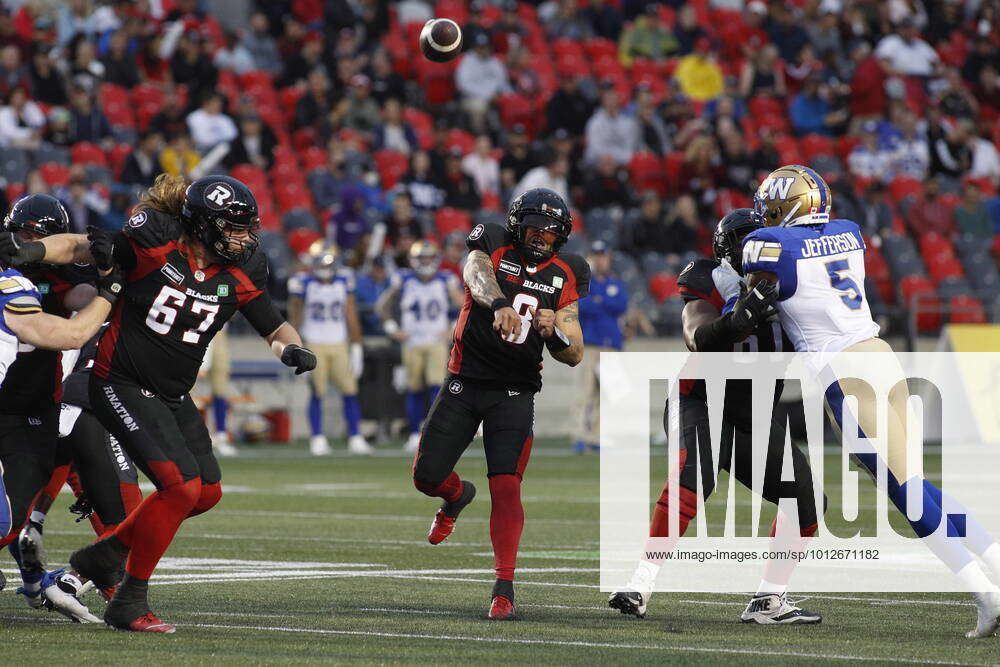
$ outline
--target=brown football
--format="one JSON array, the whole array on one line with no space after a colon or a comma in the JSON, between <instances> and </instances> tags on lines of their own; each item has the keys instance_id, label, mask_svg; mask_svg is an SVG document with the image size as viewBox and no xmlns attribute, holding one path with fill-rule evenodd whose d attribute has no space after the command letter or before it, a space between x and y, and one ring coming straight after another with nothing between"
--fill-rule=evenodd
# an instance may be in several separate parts
<instances>
[{"instance_id":1,"label":"brown football","mask_svg":"<svg viewBox=\"0 0 1000 667\"><path fill-rule=\"evenodd\" d=\"M460 55L462 48L462 31L455 21L445 18L427 20L421 32L419 39L421 51L425 57L434 62L446 62Z\"/></svg>"}]
</instances>

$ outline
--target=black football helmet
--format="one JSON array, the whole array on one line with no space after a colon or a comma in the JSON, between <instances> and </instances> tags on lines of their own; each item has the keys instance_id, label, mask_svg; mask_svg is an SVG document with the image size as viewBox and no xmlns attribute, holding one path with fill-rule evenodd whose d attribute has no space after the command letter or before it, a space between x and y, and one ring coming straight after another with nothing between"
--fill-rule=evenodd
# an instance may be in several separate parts
<instances>
[{"instance_id":1,"label":"black football helmet","mask_svg":"<svg viewBox=\"0 0 1000 667\"><path fill-rule=\"evenodd\" d=\"M713 256L720 261L726 259L732 267L741 275L743 274L742 263L742 244L744 237L751 232L764 226L762 219L751 208L739 208L732 211L720 220L713 235Z\"/></svg>"},{"instance_id":2,"label":"black football helmet","mask_svg":"<svg viewBox=\"0 0 1000 667\"><path fill-rule=\"evenodd\" d=\"M213 252L228 263L239 264L248 260L259 244L259 233L260 224L257 202L251 190L243 182L228 176L211 175L196 180L188 186L181 212L181 219L187 230ZM250 233L248 239L239 241L238 249L231 248L232 233L246 230Z\"/></svg>"},{"instance_id":3,"label":"black football helmet","mask_svg":"<svg viewBox=\"0 0 1000 667\"><path fill-rule=\"evenodd\" d=\"M4 220L3 225L5 230L11 232L25 231L44 236L69 232L69 217L67 211L59 200L47 194L32 194L19 199L11 208Z\"/></svg>"},{"instance_id":4,"label":"black football helmet","mask_svg":"<svg viewBox=\"0 0 1000 667\"><path fill-rule=\"evenodd\" d=\"M552 190L543 188L536 188L524 192L512 202L508 214L507 227L524 259L530 264L541 264L555 255L568 238L572 230L572 221L568 206L561 196ZM525 232L530 226L554 234L556 238L550 250L543 250L525 242Z\"/></svg>"}]
</instances>

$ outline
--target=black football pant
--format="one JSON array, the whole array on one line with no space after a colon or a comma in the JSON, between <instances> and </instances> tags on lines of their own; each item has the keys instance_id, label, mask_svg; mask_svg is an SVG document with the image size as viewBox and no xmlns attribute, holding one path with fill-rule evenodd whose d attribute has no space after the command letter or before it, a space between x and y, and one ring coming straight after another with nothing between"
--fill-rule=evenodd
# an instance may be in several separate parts
<instances>
[{"instance_id":1,"label":"black football pant","mask_svg":"<svg viewBox=\"0 0 1000 667\"><path fill-rule=\"evenodd\" d=\"M46 486L53 472L55 461L59 407L53 406L36 411L34 415L0 415L0 464L2 468L2 480L0 492L0 546L4 546L15 538L26 521L37 494Z\"/></svg>"},{"instance_id":2,"label":"black football pant","mask_svg":"<svg viewBox=\"0 0 1000 667\"><path fill-rule=\"evenodd\" d=\"M522 476L529 459L533 429L534 393L488 387L452 375L445 382L431 407L422 431L419 448L414 463L413 476L415 483L435 487L448 477L482 424L488 476L511 474Z\"/></svg>"},{"instance_id":3,"label":"black football pant","mask_svg":"<svg viewBox=\"0 0 1000 667\"><path fill-rule=\"evenodd\" d=\"M775 504L783 497L797 498L800 530L815 529L817 517L811 469L806 456L797 445L791 444L793 470L795 481L781 481L781 465L785 443L785 425L779 420L772 421L766 461L755 461L750 432L723 419L718 468L728 472L749 489L753 489L753 466L767 465L761 492L763 498ZM709 464L713 463L708 408L706 401L681 395L679 402L681 461L680 486L697 494L697 481L700 457L701 477L704 501L709 498L715 487L714 472ZM664 413L664 428L669 433L667 409ZM824 495L824 510L827 501Z\"/></svg>"}]
</instances>

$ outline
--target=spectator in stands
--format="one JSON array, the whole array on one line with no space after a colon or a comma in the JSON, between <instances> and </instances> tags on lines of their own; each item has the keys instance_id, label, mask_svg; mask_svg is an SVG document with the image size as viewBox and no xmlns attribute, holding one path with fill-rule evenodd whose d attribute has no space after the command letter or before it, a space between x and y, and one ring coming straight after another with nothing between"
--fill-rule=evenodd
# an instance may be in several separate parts
<instances>
[{"instance_id":1,"label":"spectator in stands","mask_svg":"<svg viewBox=\"0 0 1000 667\"><path fill-rule=\"evenodd\" d=\"M190 136L185 132L178 132L169 140L167 145L160 153L159 161L163 172L176 176L182 176L188 179L192 179L192 174L198 166L201 160L201 156L194 148Z\"/></svg>"},{"instance_id":2,"label":"spectator in stands","mask_svg":"<svg viewBox=\"0 0 1000 667\"><path fill-rule=\"evenodd\" d=\"M191 112L187 118L188 129L195 148L203 155L219 144L231 142L237 138L239 131L233 119L224 112L224 97L216 92L205 96L199 109Z\"/></svg>"},{"instance_id":3,"label":"spectator in stands","mask_svg":"<svg viewBox=\"0 0 1000 667\"><path fill-rule=\"evenodd\" d=\"M416 239L423 237L423 226L419 217L413 207L410 195L404 190L399 190L392 198L390 215L386 221L386 242L388 246L395 247L402 235Z\"/></svg>"},{"instance_id":4,"label":"spectator in stands","mask_svg":"<svg viewBox=\"0 0 1000 667\"><path fill-rule=\"evenodd\" d=\"M639 128L639 149L651 152L659 156L665 156L671 149L670 132L657 111L655 100L651 90L647 84L642 83L637 87L635 115Z\"/></svg>"},{"instance_id":5,"label":"spectator in stands","mask_svg":"<svg viewBox=\"0 0 1000 667\"><path fill-rule=\"evenodd\" d=\"M213 63L218 69L232 71L238 76L256 68L253 56L250 52L239 40L237 35L231 31L226 31L224 35L224 44L215 52Z\"/></svg>"},{"instance_id":6,"label":"spectator in stands","mask_svg":"<svg viewBox=\"0 0 1000 667\"><path fill-rule=\"evenodd\" d=\"M372 95L380 104L384 104L390 97L402 101L406 98L405 83L402 77L393 70L392 63L385 49L380 48L373 52L369 74L372 85Z\"/></svg>"},{"instance_id":7,"label":"spectator in stands","mask_svg":"<svg viewBox=\"0 0 1000 667\"><path fill-rule=\"evenodd\" d=\"M634 117L622 113L618 96L613 83L609 81L601 83L600 106L587 123L585 131L586 140L585 163L594 165L600 155L612 155L618 164L627 164L638 149L639 141L639 127Z\"/></svg>"},{"instance_id":8,"label":"spectator in stands","mask_svg":"<svg viewBox=\"0 0 1000 667\"><path fill-rule=\"evenodd\" d=\"M58 106L50 109L47 118L47 124L44 130L43 137L43 141L53 146L65 148L71 146L73 142L72 124L72 114L64 107Z\"/></svg>"},{"instance_id":9,"label":"spectator in stands","mask_svg":"<svg viewBox=\"0 0 1000 667\"><path fill-rule=\"evenodd\" d=\"M689 193L706 208L714 199L716 185L722 181L723 176L721 156L718 145L714 137L709 135L700 135L695 137L688 143L683 160L680 177L680 183L681 191ZM702 211L707 214L708 210Z\"/></svg>"},{"instance_id":10,"label":"spectator in stands","mask_svg":"<svg viewBox=\"0 0 1000 667\"><path fill-rule=\"evenodd\" d=\"M976 117L979 108L979 104L972 92L966 85L962 78L958 69L953 67L948 67L944 69L944 76L935 82L938 88L934 96L937 105L942 114L947 117L972 119Z\"/></svg>"},{"instance_id":11,"label":"spectator in stands","mask_svg":"<svg viewBox=\"0 0 1000 667\"><path fill-rule=\"evenodd\" d=\"M282 87L299 84L304 82L308 85L311 74L318 69L328 76L327 67L323 61L324 40L320 32L311 32L303 36L300 48L293 51L284 61L283 74L277 84ZM294 21L289 25L296 25Z\"/></svg>"},{"instance_id":12,"label":"spectator in stands","mask_svg":"<svg viewBox=\"0 0 1000 667\"><path fill-rule=\"evenodd\" d=\"M505 56L512 50L518 47L525 42L526 34L523 25L523 20L519 17L517 0L503 0L500 4L503 11L499 19L494 24L491 31L491 39L494 50L501 57Z\"/></svg>"},{"instance_id":13,"label":"spectator in stands","mask_svg":"<svg viewBox=\"0 0 1000 667\"><path fill-rule=\"evenodd\" d=\"M538 188L547 188L557 193L565 200L569 200L569 190L567 178L569 168L566 159L557 155L554 151L548 151L543 164L528 171L514 188L511 194L512 200L527 190Z\"/></svg>"},{"instance_id":14,"label":"spectator in stands","mask_svg":"<svg viewBox=\"0 0 1000 667\"><path fill-rule=\"evenodd\" d=\"M541 82L535 62L535 58L525 45L510 48L507 55L507 67L511 90L514 93L531 99L541 94Z\"/></svg>"},{"instance_id":15,"label":"spectator in stands","mask_svg":"<svg viewBox=\"0 0 1000 667\"><path fill-rule=\"evenodd\" d=\"M467 51L471 50L478 39L478 35L486 35L489 39L489 30L485 26L482 20L482 12L484 0L473 0L469 5L469 14L466 23L462 26L463 40L463 51Z\"/></svg>"},{"instance_id":16,"label":"spectator in stands","mask_svg":"<svg viewBox=\"0 0 1000 667\"><path fill-rule=\"evenodd\" d=\"M613 207L626 208L631 204L631 193L628 181L629 174L627 169L616 162L614 156L608 155L598 156L596 167L589 169L584 181L584 191L583 206L585 210Z\"/></svg>"},{"instance_id":17,"label":"spectator in stands","mask_svg":"<svg viewBox=\"0 0 1000 667\"><path fill-rule=\"evenodd\" d=\"M65 46L75 37L79 35L89 39L97 35L97 17L94 11L93 3L89 0L68 0L58 11L56 15L56 37L58 45Z\"/></svg>"},{"instance_id":18,"label":"spectator in stands","mask_svg":"<svg viewBox=\"0 0 1000 667\"><path fill-rule=\"evenodd\" d=\"M239 164L251 164L263 170L270 169L274 161L274 150L278 143L277 139L273 131L263 123L257 115L245 115L240 118L239 125L239 136L230 143L230 151L225 157L226 165L230 168Z\"/></svg>"},{"instance_id":19,"label":"spectator in stands","mask_svg":"<svg viewBox=\"0 0 1000 667\"><path fill-rule=\"evenodd\" d=\"M632 211L626 219L625 227L628 231L620 243L620 247L638 259L647 252L655 252L667 255L682 255L694 249L697 227L692 227L678 216L668 214L665 210L660 196L654 191L647 191L642 194L639 208Z\"/></svg>"},{"instance_id":20,"label":"spectator in stands","mask_svg":"<svg viewBox=\"0 0 1000 667\"><path fill-rule=\"evenodd\" d=\"M724 88L722 94L708 101L704 108L704 116L717 124L720 119L728 119L737 125L748 113L748 107L738 91L738 80L731 75L724 78Z\"/></svg>"},{"instance_id":21,"label":"spectator in stands","mask_svg":"<svg viewBox=\"0 0 1000 667\"><path fill-rule=\"evenodd\" d=\"M508 76L505 65L492 53L490 39L482 34L476 36L472 51L465 55L456 69L456 86L462 98L461 104L464 111L468 116L470 124L474 131L481 132L486 129L487 116L492 100L497 96L509 90Z\"/></svg>"},{"instance_id":22,"label":"spectator in stands","mask_svg":"<svg viewBox=\"0 0 1000 667\"><path fill-rule=\"evenodd\" d=\"M580 91L578 78L574 75L565 75L560 77L560 83L559 87L549 100L546 106L547 129L551 132L563 128L575 137L581 136L585 129L587 122L593 113L594 107L590 99Z\"/></svg>"},{"instance_id":23,"label":"spectator in stands","mask_svg":"<svg viewBox=\"0 0 1000 667\"><path fill-rule=\"evenodd\" d=\"M160 49L163 39L160 33L140 37L138 52L136 56L136 65L144 82L153 83L165 83L169 80L170 72L170 62L161 56Z\"/></svg>"},{"instance_id":24,"label":"spectator in stands","mask_svg":"<svg viewBox=\"0 0 1000 667\"><path fill-rule=\"evenodd\" d=\"M119 30L111 34L108 43L108 50L102 60L105 70L104 81L114 84L127 88L132 88L139 83L138 71L135 65L135 56L129 51L128 34L123 30Z\"/></svg>"},{"instance_id":25,"label":"spectator in stands","mask_svg":"<svg viewBox=\"0 0 1000 667\"><path fill-rule=\"evenodd\" d=\"M130 187L115 182L110 189L110 198L108 207L101 217L99 226L103 229L113 233L121 230L123 224L129 217L129 212L133 204Z\"/></svg>"},{"instance_id":26,"label":"spectator in stands","mask_svg":"<svg viewBox=\"0 0 1000 667\"><path fill-rule=\"evenodd\" d=\"M161 110L150 119L149 130L163 135L165 140L169 142L177 135L187 132L186 112L181 104L176 88L168 87L164 93L164 101Z\"/></svg>"},{"instance_id":27,"label":"spectator in stands","mask_svg":"<svg viewBox=\"0 0 1000 667\"><path fill-rule=\"evenodd\" d=\"M891 171L894 176L908 176L922 181L926 179L929 170L930 160L929 150L926 138L918 131L916 115L907 110L901 115L899 125L900 135L895 141L891 150Z\"/></svg>"},{"instance_id":28,"label":"spectator in stands","mask_svg":"<svg viewBox=\"0 0 1000 667\"><path fill-rule=\"evenodd\" d=\"M31 90L32 98L39 103L62 106L68 102L65 80L52 61L50 49L45 45L37 45L30 66Z\"/></svg>"},{"instance_id":29,"label":"spectator in stands","mask_svg":"<svg viewBox=\"0 0 1000 667\"><path fill-rule=\"evenodd\" d=\"M159 164L159 155L163 142L162 136L155 132L146 132L140 136L137 147L126 158L119 181L127 185L137 185L149 188L160 171Z\"/></svg>"},{"instance_id":30,"label":"spectator in stands","mask_svg":"<svg viewBox=\"0 0 1000 667\"><path fill-rule=\"evenodd\" d=\"M474 150L464 157L461 164L463 172L469 176L475 184L476 190L480 196L490 193L500 193L500 174L499 161L493 156L492 143L488 134L483 134L476 137Z\"/></svg>"},{"instance_id":31,"label":"spectator in stands","mask_svg":"<svg viewBox=\"0 0 1000 667\"><path fill-rule=\"evenodd\" d=\"M365 198L361 189L355 185L348 185L341 190L338 210L331 215L327 228L327 238L343 250L353 249L360 244L362 239L370 230L370 225L365 213Z\"/></svg>"},{"instance_id":32,"label":"spectator in stands","mask_svg":"<svg viewBox=\"0 0 1000 667\"><path fill-rule=\"evenodd\" d=\"M695 44L695 48L693 52L681 58L674 75L680 84L681 89L686 96L695 101L706 101L718 96L723 92L724 86L723 73L716 60L715 53L711 40L707 37L700 37Z\"/></svg>"},{"instance_id":33,"label":"spectator in stands","mask_svg":"<svg viewBox=\"0 0 1000 667\"><path fill-rule=\"evenodd\" d=\"M14 45L6 45L0 51L0 95L6 97L12 89L19 87L31 91L31 81L27 67L22 63L20 50Z\"/></svg>"},{"instance_id":34,"label":"spectator in stands","mask_svg":"<svg viewBox=\"0 0 1000 667\"><path fill-rule=\"evenodd\" d=\"M821 83L820 74L814 74L808 77L800 93L793 98L789 111L793 128L796 134L800 136L812 133L828 136L833 135L830 126L841 120L831 103L829 87Z\"/></svg>"},{"instance_id":35,"label":"spectator in stands","mask_svg":"<svg viewBox=\"0 0 1000 667\"><path fill-rule=\"evenodd\" d=\"M740 73L739 90L741 97L748 99L753 97L764 96L784 98L787 92L783 66L778 59L779 53L777 48L772 44L766 44L747 58Z\"/></svg>"},{"instance_id":36,"label":"spectator in stands","mask_svg":"<svg viewBox=\"0 0 1000 667\"><path fill-rule=\"evenodd\" d=\"M780 156L776 148L775 143L776 136L774 130L770 128L761 128L759 135L760 144L754 152L752 156L752 162L753 168L758 179L762 179L768 173L781 164Z\"/></svg>"},{"instance_id":37,"label":"spectator in stands","mask_svg":"<svg viewBox=\"0 0 1000 667\"><path fill-rule=\"evenodd\" d=\"M466 243L466 236L464 233L455 231L447 235L443 243L441 269L452 272L459 278L460 282L463 280L462 272L463 264L468 253L468 249Z\"/></svg>"},{"instance_id":38,"label":"spectator in stands","mask_svg":"<svg viewBox=\"0 0 1000 667\"><path fill-rule=\"evenodd\" d=\"M68 186L68 195L63 203L69 215L70 223L70 233L86 234L88 225L100 226L105 208L99 205L99 199L94 194L89 192L85 177L81 174L72 176Z\"/></svg>"},{"instance_id":39,"label":"spectator in stands","mask_svg":"<svg viewBox=\"0 0 1000 667\"><path fill-rule=\"evenodd\" d=\"M329 79L325 71L321 68L316 68L309 72L306 87L306 91L296 104L295 124L296 128L303 128L313 125L325 115L327 111L335 106L333 97L331 93Z\"/></svg>"},{"instance_id":40,"label":"spectator in stands","mask_svg":"<svg viewBox=\"0 0 1000 667\"><path fill-rule=\"evenodd\" d=\"M596 448L600 441L600 399L599 364L601 352L622 351L623 339L620 320L628 308L628 296L625 284L613 274L611 249L601 240L593 242L587 259L592 271L590 292L587 298L580 300L580 323L587 345L577 376L577 394L574 407L575 423L574 450L581 454L587 447Z\"/></svg>"},{"instance_id":41,"label":"spectator in stands","mask_svg":"<svg viewBox=\"0 0 1000 667\"><path fill-rule=\"evenodd\" d=\"M704 30L698 23L697 15L693 6L689 3L685 3L680 9L677 15L676 24L674 29L674 33L678 46L677 50L679 54L684 55L691 53L695 49L695 45L699 39L707 36Z\"/></svg>"},{"instance_id":42,"label":"spectator in stands","mask_svg":"<svg viewBox=\"0 0 1000 667\"><path fill-rule=\"evenodd\" d=\"M348 106L344 119L345 126L366 133L372 132L378 123L380 110L378 104L371 95L371 82L365 74L356 74L351 78L350 87L347 94Z\"/></svg>"},{"instance_id":43,"label":"spectator in stands","mask_svg":"<svg viewBox=\"0 0 1000 667\"><path fill-rule=\"evenodd\" d=\"M981 191L974 182L968 181L963 186L963 196L961 204L955 208L954 214L959 232L983 239L992 239L994 235L993 224L988 213Z\"/></svg>"},{"instance_id":44,"label":"spectator in stands","mask_svg":"<svg viewBox=\"0 0 1000 667\"><path fill-rule=\"evenodd\" d=\"M919 235L934 232L947 237L952 235L955 230L955 219L952 208L940 198L938 181L933 177L924 182L924 188L921 196L914 201L906 216L906 221L912 234Z\"/></svg>"},{"instance_id":45,"label":"spectator in stands","mask_svg":"<svg viewBox=\"0 0 1000 667\"><path fill-rule=\"evenodd\" d=\"M95 104L92 94L86 88L75 88L71 93L72 135L74 143L83 141L101 144L107 151L112 145L111 128L106 117Z\"/></svg>"},{"instance_id":46,"label":"spectator in stands","mask_svg":"<svg viewBox=\"0 0 1000 667\"><path fill-rule=\"evenodd\" d=\"M663 23L658 14L658 5L651 4L646 6L645 11L639 14L630 26L623 31L619 44L619 59L623 66L630 67L636 58L643 58L662 60L678 51L678 42L676 37Z\"/></svg>"},{"instance_id":47,"label":"spectator in stands","mask_svg":"<svg viewBox=\"0 0 1000 667\"><path fill-rule=\"evenodd\" d=\"M865 188L863 197L862 204L854 214L858 217L848 218L855 220L866 234L873 235L882 233L893 228L893 211L887 199L886 185L879 179L875 179ZM845 212L841 212L838 217L846 217ZM838 202L843 200L838 197Z\"/></svg>"},{"instance_id":48,"label":"spectator in stands","mask_svg":"<svg viewBox=\"0 0 1000 667\"><path fill-rule=\"evenodd\" d=\"M974 126L971 121L961 120L960 124L964 123L968 137L968 144L971 150L971 166L967 176L975 178L987 178L995 185L1000 184L1000 156L994 143L977 135Z\"/></svg>"},{"instance_id":49,"label":"spectator in stands","mask_svg":"<svg viewBox=\"0 0 1000 667\"><path fill-rule=\"evenodd\" d=\"M416 133L410 125L402 120L402 108L399 100L395 98L387 98L384 103L381 113L382 123L375 128L373 138L372 149L376 151L385 149L392 150L408 155L418 147Z\"/></svg>"},{"instance_id":50,"label":"spectator in stands","mask_svg":"<svg viewBox=\"0 0 1000 667\"><path fill-rule=\"evenodd\" d=\"M419 150L412 154L410 162L410 170L402 180L402 187L409 194L413 207L419 212L433 212L442 206L444 201L444 193L439 184L439 174L434 174L431 169L430 159L426 151Z\"/></svg>"},{"instance_id":51,"label":"spectator in stands","mask_svg":"<svg viewBox=\"0 0 1000 667\"><path fill-rule=\"evenodd\" d=\"M270 33L270 28L267 16L261 12L256 12L250 16L250 29L244 33L241 42L244 49L250 54L253 64L252 69L265 71L276 77L282 73L282 63L276 41Z\"/></svg>"},{"instance_id":52,"label":"spectator in stands","mask_svg":"<svg viewBox=\"0 0 1000 667\"><path fill-rule=\"evenodd\" d=\"M476 211L480 207L481 199L474 182L462 169L462 149L455 145L450 151L442 181L443 189L445 194L444 201L445 206L471 211Z\"/></svg>"},{"instance_id":53,"label":"spectator in stands","mask_svg":"<svg viewBox=\"0 0 1000 667\"><path fill-rule=\"evenodd\" d=\"M577 0L560 0L553 16L542 20L549 39L569 39L575 41L585 41L594 36L594 30L585 17L578 11Z\"/></svg>"},{"instance_id":54,"label":"spectator in stands","mask_svg":"<svg viewBox=\"0 0 1000 667\"><path fill-rule=\"evenodd\" d=\"M612 2L608 0L590 0L589 5L581 11L581 16L590 24L595 36L617 42L622 29L622 17Z\"/></svg>"},{"instance_id":55,"label":"spectator in stands","mask_svg":"<svg viewBox=\"0 0 1000 667\"><path fill-rule=\"evenodd\" d=\"M0 108L0 146L33 150L39 146L46 120L44 114L36 103L28 99L25 89L20 87L15 87L8 92L5 105Z\"/></svg>"},{"instance_id":56,"label":"spectator in stands","mask_svg":"<svg viewBox=\"0 0 1000 667\"><path fill-rule=\"evenodd\" d=\"M781 58L788 62L795 61L803 46L807 43L808 37L797 20L792 8L784 3L771 3L770 8L770 15L766 28L773 44L778 48Z\"/></svg>"},{"instance_id":57,"label":"spectator in stands","mask_svg":"<svg viewBox=\"0 0 1000 667\"><path fill-rule=\"evenodd\" d=\"M348 172L346 162L346 150L331 140L332 145L327 154L327 163L325 168L313 170L308 176L308 182L317 208L326 209L332 207L339 201L341 190L348 185L358 182Z\"/></svg>"},{"instance_id":58,"label":"spectator in stands","mask_svg":"<svg viewBox=\"0 0 1000 667\"><path fill-rule=\"evenodd\" d=\"M973 131L972 122L964 120L948 125L931 119L928 124L928 138L930 143L931 163L931 173L944 175L953 178L959 178L970 171L973 161L973 153L970 141Z\"/></svg>"},{"instance_id":59,"label":"spectator in stands","mask_svg":"<svg viewBox=\"0 0 1000 667\"><path fill-rule=\"evenodd\" d=\"M879 148L878 142L877 125L874 121L866 121L862 127L861 142L852 150L848 158L848 167L851 174L857 178L868 180L887 180L892 177L892 155L887 151Z\"/></svg>"},{"instance_id":60,"label":"spectator in stands","mask_svg":"<svg viewBox=\"0 0 1000 667\"><path fill-rule=\"evenodd\" d=\"M533 149L525 127L518 123L508 135L508 145L500 161L500 168L502 191L507 192L511 191L529 170L537 166L541 161L540 157Z\"/></svg>"},{"instance_id":61,"label":"spectator in stands","mask_svg":"<svg viewBox=\"0 0 1000 667\"><path fill-rule=\"evenodd\" d=\"M750 153L742 132L737 129L720 134L720 148L723 167L723 175L720 185L734 190L742 194L752 192L759 184L756 174L753 157Z\"/></svg>"},{"instance_id":62,"label":"spectator in stands","mask_svg":"<svg viewBox=\"0 0 1000 667\"><path fill-rule=\"evenodd\" d=\"M104 79L106 73L104 65L97 57L96 48L92 42L86 39L82 35L78 35L67 49L74 55L70 68L71 81L74 85L96 93L98 87Z\"/></svg>"},{"instance_id":63,"label":"spectator in stands","mask_svg":"<svg viewBox=\"0 0 1000 667\"><path fill-rule=\"evenodd\" d=\"M809 22L805 29L817 56L820 60L837 59L841 57L844 51L839 25L839 8L831 4L821 5L819 11L819 21Z\"/></svg>"},{"instance_id":64,"label":"spectator in stands","mask_svg":"<svg viewBox=\"0 0 1000 667\"><path fill-rule=\"evenodd\" d=\"M203 48L203 40L199 32L184 32L178 42L177 49L171 59L170 69L174 84L183 84L188 87L189 95L194 99L199 99L205 94L215 90L219 72L212 62L211 45Z\"/></svg>"},{"instance_id":65,"label":"spectator in stands","mask_svg":"<svg viewBox=\"0 0 1000 667\"><path fill-rule=\"evenodd\" d=\"M928 78L933 74L940 59L936 51L919 36L916 24L911 17L905 17L897 22L895 32L884 37L880 40L875 50L875 55L886 64L893 72L909 76L914 76Z\"/></svg>"}]
</instances>

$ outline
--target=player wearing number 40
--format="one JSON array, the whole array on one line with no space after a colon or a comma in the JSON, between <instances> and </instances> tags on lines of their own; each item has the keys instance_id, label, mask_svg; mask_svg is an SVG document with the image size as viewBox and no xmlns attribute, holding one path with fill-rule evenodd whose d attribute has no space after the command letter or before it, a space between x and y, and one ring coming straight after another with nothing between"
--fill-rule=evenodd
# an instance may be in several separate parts
<instances>
[{"instance_id":1,"label":"player wearing number 40","mask_svg":"<svg viewBox=\"0 0 1000 667\"><path fill-rule=\"evenodd\" d=\"M189 184L182 179L161 174L119 232L111 234L92 229L90 235L58 234L31 243L0 235L0 262L13 266L42 261L52 264L93 263L103 272L117 265L124 275L124 293L111 312L110 323L99 344L89 388L92 411L158 488L108 537L74 552L69 559L74 570L101 589L119 586L104 613L105 622L122 630L173 633L175 629L152 614L147 601L149 579L183 520L211 509L221 499L221 470L213 454L209 432L188 392L193 386L208 344L225 323L239 310L285 364L303 373L316 367L315 355L304 347L297 331L281 317L266 291L267 261L258 247L259 218L256 200L247 186L232 177L209 176Z\"/></svg>"}]
</instances>

